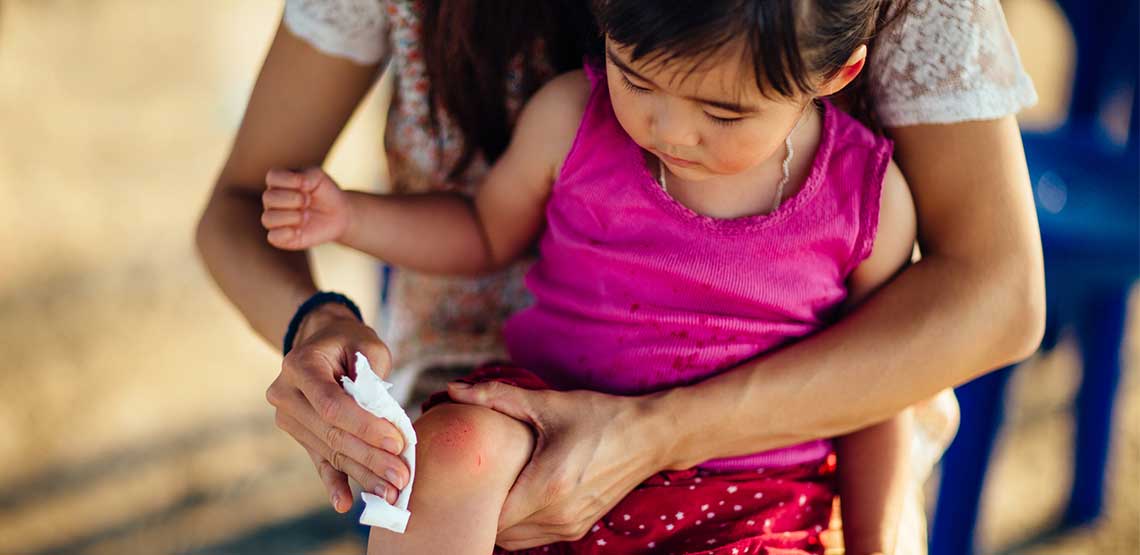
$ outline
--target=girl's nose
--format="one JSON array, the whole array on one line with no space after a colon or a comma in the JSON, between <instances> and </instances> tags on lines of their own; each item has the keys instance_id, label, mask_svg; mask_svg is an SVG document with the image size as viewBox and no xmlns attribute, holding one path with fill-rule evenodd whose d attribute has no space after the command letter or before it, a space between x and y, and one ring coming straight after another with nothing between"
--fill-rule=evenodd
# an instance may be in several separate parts
<instances>
[{"instance_id":1,"label":"girl's nose","mask_svg":"<svg viewBox=\"0 0 1140 555\"><path fill-rule=\"evenodd\" d=\"M656 137L657 143L663 146L690 147L698 144L699 138L698 134L688 120L675 110L671 110L663 106L654 113L651 126Z\"/></svg>"}]
</instances>

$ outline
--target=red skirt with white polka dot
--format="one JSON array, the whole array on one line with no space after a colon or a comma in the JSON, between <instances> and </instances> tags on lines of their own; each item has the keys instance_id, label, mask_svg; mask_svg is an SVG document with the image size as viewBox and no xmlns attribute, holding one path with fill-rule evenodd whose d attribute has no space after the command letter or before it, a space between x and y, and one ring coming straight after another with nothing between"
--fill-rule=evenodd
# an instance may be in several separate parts
<instances>
[{"instance_id":1,"label":"red skirt with white polka dot","mask_svg":"<svg viewBox=\"0 0 1140 555\"><path fill-rule=\"evenodd\" d=\"M680 471L663 471L649 478L630 493L580 540L553 544L517 551L495 550L495 555L612 555L657 554L698 555L821 555L841 552L838 519L832 519L836 488L836 461L833 453L822 463L731 472L713 472L699 467ZM478 369L460 381L475 383L494 380L529 389L546 389L544 382L531 372L508 365L489 365ZM449 400L445 391L434 395L424 404L424 409ZM824 538L835 537L836 541L821 541L821 534Z\"/></svg>"}]
</instances>

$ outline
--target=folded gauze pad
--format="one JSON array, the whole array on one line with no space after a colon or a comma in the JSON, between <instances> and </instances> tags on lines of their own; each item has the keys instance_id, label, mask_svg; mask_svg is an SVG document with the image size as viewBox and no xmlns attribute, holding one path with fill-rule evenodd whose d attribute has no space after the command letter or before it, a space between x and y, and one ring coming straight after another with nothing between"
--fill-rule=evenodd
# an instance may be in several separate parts
<instances>
[{"instance_id":1,"label":"folded gauze pad","mask_svg":"<svg viewBox=\"0 0 1140 555\"><path fill-rule=\"evenodd\" d=\"M405 531L411 513L407 510L415 475L415 446L417 441L415 431L407 414L388 391L393 384L381 380L373 371L364 355L357 351L355 363L356 381L351 380L346 376L342 377L343 386L361 407L377 417L389 420L399 429L405 440L405 447L400 456L407 464L410 470L410 478L408 484L399 494L395 504L390 506L384 498L367 492L362 492L362 497L366 505L359 522L371 526L377 526L400 533Z\"/></svg>"}]
</instances>

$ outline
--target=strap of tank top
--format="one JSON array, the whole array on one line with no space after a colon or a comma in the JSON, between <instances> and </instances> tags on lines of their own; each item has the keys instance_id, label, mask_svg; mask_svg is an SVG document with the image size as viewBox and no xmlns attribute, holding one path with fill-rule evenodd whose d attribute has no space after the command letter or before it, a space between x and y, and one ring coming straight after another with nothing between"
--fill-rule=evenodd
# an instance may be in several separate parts
<instances>
[{"instance_id":1,"label":"strap of tank top","mask_svg":"<svg viewBox=\"0 0 1140 555\"><path fill-rule=\"evenodd\" d=\"M585 57L583 60L583 68L592 88L594 88L605 80L605 70L604 61L591 57Z\"/></svg>"}]
</instances>

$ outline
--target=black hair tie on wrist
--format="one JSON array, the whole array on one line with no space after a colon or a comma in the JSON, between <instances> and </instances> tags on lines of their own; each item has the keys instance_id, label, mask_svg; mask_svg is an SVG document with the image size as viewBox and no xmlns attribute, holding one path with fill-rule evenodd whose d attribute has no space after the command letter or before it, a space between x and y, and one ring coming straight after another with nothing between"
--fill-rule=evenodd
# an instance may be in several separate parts
<instances>
[{"instance_id":1,"label":"black hair tie on wrist","mask_svg":"<svg viewBox=\"0 0 1140 555\"><path fill-rule=\"evenodd\" d=\"M298 307L289 324L283 342L283 354L287 355L292 348L298 328L307 314L321 305L329 303L336 303L346 306L355 315L357 319L363 322L362 313L354 302L346 296L340 293L328 291L319 291L310 297Z\"/></svg>"}]
</instances>

